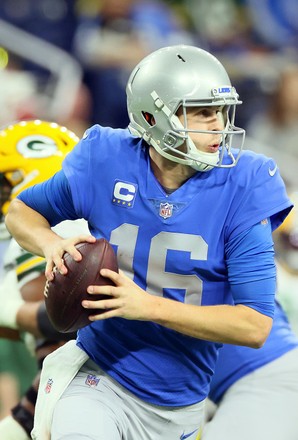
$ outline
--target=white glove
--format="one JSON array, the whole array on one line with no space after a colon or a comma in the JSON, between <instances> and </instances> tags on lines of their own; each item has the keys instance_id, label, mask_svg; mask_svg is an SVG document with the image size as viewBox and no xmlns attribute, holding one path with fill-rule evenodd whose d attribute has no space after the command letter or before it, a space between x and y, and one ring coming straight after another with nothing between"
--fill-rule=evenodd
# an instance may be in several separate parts
<instances>
[{"instance_id":1,"label":"white glove","mask_svg":"<svg viewBox=\"0 0 298 440\"><path fill-rule=\"evenodd\" d=\"M16 420L11 416L6 417L0 421L0 436L1 440L30 440L26 432Z\"/></svg>"},{"instance_id":2,"label":"white glove","mask_svg":"<svg viewBox=\"0 0 298 440\"><path fill-rule=\"evenodd\" d=\"M5 274L3 279L0 285L0 326L7 327L13 329L18 329L16 321L17 312L24 302L21 296L16 273L14 269L12 269Z\"/></svg>"}]
</instances>

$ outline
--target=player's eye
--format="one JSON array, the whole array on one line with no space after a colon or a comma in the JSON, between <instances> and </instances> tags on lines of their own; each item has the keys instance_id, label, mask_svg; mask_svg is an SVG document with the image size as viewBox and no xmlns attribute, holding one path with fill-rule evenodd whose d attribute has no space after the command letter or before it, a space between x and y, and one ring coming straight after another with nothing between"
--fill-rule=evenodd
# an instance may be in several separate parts
<instances>
[{"instance_id":1,"label":"player's eye","mask_svg":"<svg viewBox=\"0 0 298 440\"><path fill-rule=\"evenodd\" d=\"M200 118L204 119L208 119L214 117L217 112L217 110L213 108L207 107L205 108L203 108L199 111L197 116Z\"/></svg>"}]
</instances>

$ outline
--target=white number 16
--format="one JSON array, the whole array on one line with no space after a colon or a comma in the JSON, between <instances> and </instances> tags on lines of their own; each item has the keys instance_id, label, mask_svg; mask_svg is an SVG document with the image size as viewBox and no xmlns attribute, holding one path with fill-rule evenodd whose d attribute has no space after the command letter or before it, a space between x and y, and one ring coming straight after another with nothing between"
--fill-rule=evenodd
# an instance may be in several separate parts
<instances>
[{"instance_id":1,"label":"white number 16","mask_svg":"<svg viewBox=\"0 0 298 440\"><path fill-rule=\"evenodd\" d=\"M146 279L147 286L146 290L157 296L163 296L162 288L185 290L185 303L197 305L201 305L202 289L202 281L197 275L189 275L166 272L165 269L167 254L169 250L188 252L190 260L207 260L208 245L201 236L190 234L167 232L160 232L152 238L148 252L148 265ZM123 224L112 231L110 242L118 247L117 257L120 266L125 274L132 278L133 276L133 260L135 256L135 251L139 228L138 226L129 224Z\"/></svg>"}]
</instances>

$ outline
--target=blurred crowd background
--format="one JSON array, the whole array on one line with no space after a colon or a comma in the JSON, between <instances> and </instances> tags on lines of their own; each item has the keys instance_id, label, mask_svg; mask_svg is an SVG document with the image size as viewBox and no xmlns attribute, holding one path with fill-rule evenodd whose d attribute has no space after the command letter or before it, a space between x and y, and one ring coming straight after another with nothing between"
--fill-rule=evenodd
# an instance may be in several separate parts
<instances>
[{"instance_id":1,"label":"blurred crowd background","mask_svg":"<svg viewBox=\"0 0 298 440\"><path fill-rule=\"evenodd\" d=\"M37 118L56 122L66 126L80 136L89 125L96 123L116 127L125 127L128 123L126 108L125 84L132 69L146 54L162 46L185 43L195 45L210 51L220 59L226 68L244 104L238 108L236 123L247 130L246 147L275 158L290 192L298 190L298 9L296 0L74 0L0 0L0 127L23 119ZM35 367L19 346L13 345L14 361L8 368L5 364L5 350L11 350L11 342L0 340L1 345L0 370L0 420L35 374ZM9 372L20 378L20 382L9 383ZM18 371L12 371L12 364L17 366ZM1 395L6 397L1 406Z\"/></svg>"},{"instance_id":2,"label":"blurred crowd background","mask_svg":"<svg viewBox=\"0 0 298 440\"><path fill-rule=\"evenodd\" d=\"M297 151L296 142L298 131L298 13L297 0L72 0L0 0L0 126L24 118L36 118L53 120L72 129L80 136L88 125L95 123L117 127L125 127L127 123L125 88L127 78L134 65L149 52L165 45L184 43L197 45L215 54L225 65L238 92L244 103L238 110L237 124L247 129L247 146L275 156L284 177L290 186L297 186L298 174L296 170Z\"/></svg>"}]
</instances>

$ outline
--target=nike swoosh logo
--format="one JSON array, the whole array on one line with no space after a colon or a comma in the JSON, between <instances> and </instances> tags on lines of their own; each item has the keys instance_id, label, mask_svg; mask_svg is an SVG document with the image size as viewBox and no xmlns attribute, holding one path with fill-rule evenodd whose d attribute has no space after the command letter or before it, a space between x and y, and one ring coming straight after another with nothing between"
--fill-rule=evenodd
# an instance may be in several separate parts
<instances>
[{"instance_id":1,"label":"nike swoosh logo","mask_svg":"<svg viewBox=\"0 0 298 440\"><path fill-rule=\"evenodd\" d=\"M273 169L269 168L268 171L270 176L273 177L275 174L278 168L276 164L275 167Z\"/></svg>"},{"instance_id":2,"label":"nike swoosh logo","mask_svg":"<svg viewBox=\"0 0 298 440\"><path fill-rule=\"evenodd\" d=\"M194 434L194 433L198 431L198 429L196 429L190 433L186 434L183 433L180 438L180 440L184 440L188 438Z\"/></svg>"}]
</instances>

